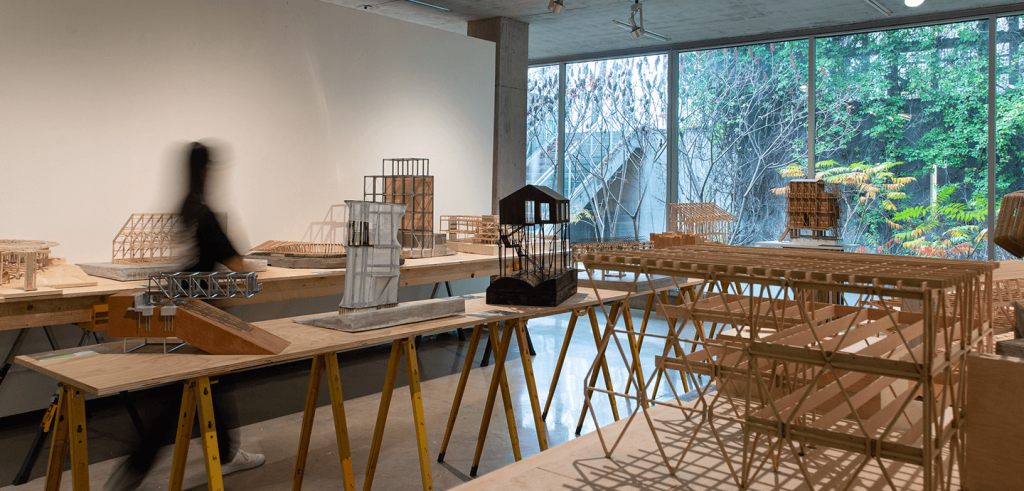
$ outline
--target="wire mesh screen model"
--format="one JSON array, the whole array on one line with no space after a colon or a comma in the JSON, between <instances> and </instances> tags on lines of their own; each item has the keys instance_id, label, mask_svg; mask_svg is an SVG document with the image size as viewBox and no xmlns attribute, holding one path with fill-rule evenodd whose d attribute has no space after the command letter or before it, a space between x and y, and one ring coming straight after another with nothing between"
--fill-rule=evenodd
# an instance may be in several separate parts
<instances>
[{"instance_id":1,"label":"wire mesh screen model","mask_svg":"<svg viewBox=\"0 0 1024 491\"><path fill-rule=\"evenodd\" d=\"M787 229L779 240L784 240L788 233L790 240L805 239L835 241L840 240L840 215L839 196L832 186L820 180L801 179L790 181L788 188L787 211L788 220Z\"/></svg>"},{"instance_id":2,"label":"wire mesh screen model","mask_svg":"<svg viewBox=\"0 0 1024 491\"><path fill-rule=\"evenodd\" d=\"M346 269L344 295L338 310L343 313L355 310L380 308L398 305L399 270L402 248L397 238L398 231L407 205L403 203L387 203L347 200L349 215L346 247L348 258Z\"/></svg>"},{"instance_id":3,"label":"wire mesh screen model","mask_svg":"<svg viewBox=\"0 0 1024 491\"><path fill-rule=\"evenodd\" d=\"M172 213L133 213L113 240L112 263L132 265L147 264L164 264L177 262L181 260L179 248L183 245L184 237L179 215Z\"/></svg>"},{"instance_id":4,"label":"wire mesh screen model","mask_svg":"<svg viewBox=\"0 0 1024 491\"><path fill-rule=\"evenodd\" d=\"M577 292L576 271L569 242L569 200L547 187L527 185L500 201L499 247L500 275L487 289L487 304L540 306L556 306Z\"/></svg>"},{"instance_id":5,"label":"wire mesh screen model","mask_svg":"<svg viewBox=\"0 0 1024 491\"><path fill-rule=\"evenodd\" d=\"M800 473L784 479L802 480L808 489L866 487L889 489L896 474L913 476L915 490L955 489L966 460L965 371L968 353L991 350L992 280L998 263L832 252L706 245L660 250L589 254L582 259L587 270L625 270L641 276L666 275L682 283L688 278L700 281L693 294L676 305L658 305L668 321L667 334L617 329L614 313L599 348L599 360L618 352L627 367L639 367L642 338L649 335L666 342L650 373L634 368L626 387L611 393L635 401L646 422L660 449L655 456L677 475L688 473L682 462L697 457L724 460L726 465L713 465L740 489L753 489L765 481L778 482L780 462L795 463ZM821 457L836 462L826 479L808 467ZM681 436L692 444L671 454L661 442ZM586 390L591 413L599 398L588 399L597 388L592 367ZM607 432L628 431L628 426L602 430L602 442L616 442L618 437ZM675 408L656 419L646 410L654 405ZM742 434L742 442L726 443L716 437L721 433ZM686 392L696 399L686 403L679 398ZM665 414L677 418L666 424ZM609 457L615 448L604 446Z\"/></svg>"},{"instance_id":6,"label":"wire mesh screen model","mask_svg":"<svg viewBox=\"0 0 1024 491\"><path fill-rule=\"evenodd\" d=\"M693 235L720 242L727 242L730 231L730 223L739 219L714 203L706 202L698 203L669 203L669 231Z\"/></svg>"},{"instance_id":7,"label":"wire mesh screen model","mask_svg":"<svg viewBox=\"0 0 1024 491\"><path fill-rule=\"evenodd\" d=\"M435 240L433 224L433 176L429 175L429 159L407 158L403 159L383 159L381 175L364 177L364 200L370 202L407 204L406 209L398 230L398 240L402 248L410 251L409 257L430 257L434 255Z\"/></svg>"}]
</instances>

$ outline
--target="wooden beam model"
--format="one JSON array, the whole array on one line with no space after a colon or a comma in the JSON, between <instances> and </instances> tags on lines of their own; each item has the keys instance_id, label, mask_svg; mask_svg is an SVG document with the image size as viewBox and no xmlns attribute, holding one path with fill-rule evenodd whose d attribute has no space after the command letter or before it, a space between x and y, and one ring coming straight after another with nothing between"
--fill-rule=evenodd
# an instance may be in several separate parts
<instances>
[{"instance_id":1,"label":"wooden beam model","mask_svg":"<svg viewBox=\"0 0 1024 491\"><path fill-rule=\"evenodd\" d=\"M179 215L172 213L136 213L131 215L112 241L112 263L132 265L177 263L182 260L178 249L183 245L184 237Z\"/></svg>"},{"instance_id":2,"label":"wooden beam model","mask_svg":"<svg viewBox=\"0 0 1024 491\"><path fill-rule=\"evenodd\" d=\"M617 237L619 238L597 239L585 239L575 243L571 244L573 256L577 262L586 254L591 253L619 251L626 251L645 250L653 247L653 243L649 241L641 241L631 237Z\"/></svg>"},{"instance_id":3,"label":"wooden beam model","mask_svg":"<svg viewBox=\"0 0 1024 491\"><path fill-rule=\"evenodd\" d=\"M1018 258L1024 257L1024 191L1017 191L1005 195L1002 199L994 233L994 242L1010 254Z\"/></svg>"},{"instance_id":4,"label":"wooden beam model","mask_svg":"<svg viewBox=\"0 0 1024 491\"><path fill-rule=\"evenodd\" d=\"M255 253L278 254L283 254L287 256L310 257L336 257L345 255L345 249L343 244L337 243L316 243L292 241L281 241L269 240L254 247L250 250Z\"/></svg>"},{"instance_id":5,"label":"wooden beam model","mask_svg":"<svg viewBox=\"0 0 1024 491\"><path fill-rule=\"evenodd\" d=\"M669 232L676 232L695 235L708 239L725 243L728 239L730 223L739 219L712 202L707 202L699 203L669 203Z\"/></svg>"},{"instance_id":6,"label":"wooden beam model","mask_svg":"<svg viewBox=\"0 0 1024 491\"><path fill-rule=\"evenodd\" d=\"M702 245L708 242L714 242L707 240L702 236L679 232L667 232L659 234L651 234L651 239L654 249L665 249L671 247L690 245Z\"/></svg>"},{"instance_id":7,"label":"wooden beam model","mask_svg":"<svg viewBox=\"0 0 1024 491\"><path fill-rule=\"evenodd\" d=\"M55 242L27 240L0 239L0 285L7 284L15 280L24 279L24 290L29 291L35 290L35 277L37 273L50 264L50 248L60 245Z\"/></svg>"},{"instance_id":8,"label":"wooden beam model","mask_svg":"<svg viewBox=\"0 0 1024 491\"><path fill-rule=\"evenodd\" d=\"M663 462L674 474L694 446L711 445L701 455L720 455L739 489L747 489L783 459L795 460L809 489L855 484L862 472L892 476L897 472L919 475L914 487L928 491L953 488L965 465L965 421L966 362L968 353L992 350L992 292L990 287L996 263L799 250L697 245L663 250L589 254L582 259L587 270L616 270L649 276L661 275L702 280L695 296L676 305L659 304L658 308L669 322L666 344L648 377L630 375L627 390L614 394L637 401L636 412L643 412L658 445ZM706 440L670 457L661 443L665 429L646 412L653 404L679 408L693 424L688 428L671 428L676 437L738 425L745 437L741 446ZM613 317L599 348L598 360L610 353L620 353L627 366L639 366L639 344L650 334L616 329ZM804 464L805 455L831 447L861 455L854 466L829 472L825 483ZM587 377L586 402L596 390L596 361ZM677 404L675 399L691 390L700 404ZM680 334L689 322L695 328L692 340ZM658 399L659 387L670 389L668 398ZM602 442L617 442L618 435L602 435ZM609 458L616 447L604 446ZM682 391L675 389L681 375Z\"/></svg>"},{"instance_id":9,"label":"wooden beam model","mask_svg":"<svg viewBox=\"0 0 1024 491\"><path fill-rule=\"evenodd\" d=\"M441 215L440 220L440 230L447 235L447 246L455 251L482 254L497 255L499 235L498 228L498 217L493 215Z\"/></svg>"}]
</instances>

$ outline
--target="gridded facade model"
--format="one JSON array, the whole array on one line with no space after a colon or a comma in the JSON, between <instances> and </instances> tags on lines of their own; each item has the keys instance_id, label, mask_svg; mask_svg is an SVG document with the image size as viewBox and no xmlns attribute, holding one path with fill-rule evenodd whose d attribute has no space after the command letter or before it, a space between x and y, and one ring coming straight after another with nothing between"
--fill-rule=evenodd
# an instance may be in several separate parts
<instances>
[{"instance_id":1,"label":"gridded facade model","mask_svg":"<svg viewBox=\"0 0 1024 491\"><path fill-rule=\"evenodd\" d=\"M179 215L171 213L136 213L131 216L113 240L112 255L112 263L129 265L174 263L183 260L178 249L184 244L184 234Z\"/></svg>"},{"instance_id":2,"label":"gridded facade model","mask_svg":"<svg viewBox=\"0 0 1024 491\"><path fill-rule=\"evenodd\" d=\"M394 306L398 304L399 271L402 247L397 238L407 204L401 203L386 203L346 200L349 212L349 218L346 247L348 256L346 268L344 293L339 309L340 313Z\"/></svg>"},{"instance_id":3,"label":"gridded facade model","mask_svg":"<svg viewBox=\"0 0 1024 491\"><path fill-rule=\"evenodd\" d=\"M780 459L798 463L808 489L837 488L874 478L873 487L889 489L894 473L914 476L916 490L954 489L965 465L965 369L968 354L991 346L991 290L995 263L714 245L634 252L627 255L591 254L583 259L588 270L607 269L702 280L695 296L679 305L658 305L669 321L665 346L648 378L637 379L620 395L637 401L659 446L660 458L677 477L688 472L681 464L689 452L726 461L728 479L744 490L759 482L777 482ZM662 444L666 428L647 413L660 384L666 384L673 396L656 404L678 409L687 421L671 428L674 435L696 443L670 458ZM628 367L638 361L636 333L623 349L620 330L610 330L599 347L599 356L617 351L608 347L616 342ZM847 452L846 465L829 469L827 478L807 470L807 464L829 448ZM726 444L710 435L742 429L743 445ZM679 321L694 325L693 339L682 339ZM698 399L691 405L673 400L691 389ZM616 441L616 436L604 432L603 441ZM839 302L822 302L822 298L843 299ZM596 387L586 387L588 398ZM609 457L614 448L604 447Z\"/></svg>"},{"instance_id":4,"label":"gridded facade model","mask_svg":"<svg viewBox=\"0 0 1024 491\"><path fill-rule=\"evenodd\" d=\"M457 242L479 244L497 244L499 239L498 228L499 218L493 215L442 215L440 219L441 231L446 234L448 243Z\"/></svg>"},{"instance_id":5,"label":"gridded facade model","mask_svg":"<svg viewBox=\"0 0 1024 491\"><path fill-rule=\"evenodd\" d=\"M779 241L785 240L788 233L790 240L801 239L836 241L840 240L840 223L841 213L839 203L839 197L833 186L828 184L821 180L800 179L790 181L788 187L787 212L788 221L786 230L781 237Z\"/></svg>"},{"instance_id":6,"label":"gridded facade model","mask_svg":"<svg viewBox=\"0 0 1024 491\"><path fill-rule=\"evenodd\" d=\"M370 202L407 204L406 211L398 230L398 240L408 257L432 257L434 253L436 239L433 226L433 176L429 175L429 159L408 158L404 159L383 159L381 175L364 177L364 200Z\"/></svg>"},{"instance_id":7,"label":"gridded facade model","mask_svg":"<svg viewBox=\"0 0 1024 491\"><path fill-rule=\"evenodd\" d=\"M1018 258L1024 257L1024 191L1017 191L1005 195L1002 199L1000 208L995 227L994 242L1010 254Z\"/></svg>"},{"instance_id":8,"label":"gridded facade model","mask_svg":"<svg viewBox=\"0 0 1024 491\"><path fill-rule=\"evenodd\" d=\"M487 304L539 306L557 306L577 292L577 273L572 258L569 242L569 201L561 195L547 187L528 185L500 200L499 250L500 274L486 290Z\"/></svg>"},{"instance_id":9,"label":"gridded facade model","mask_svg":"<svg viewBox=\"0 0 1024 491\"><path fill-rule=\"evenodd\" d=\"M699 236L711 240L725 243L730 233L730 223L738 219L714 203L708 202L700 203L675 203L669 204L669 232L676 232Z\"/></svg>"},{"instance_id":10,"label":"gridded facade model","mask_svg":"<svg viewBox=\"0 0 1024 491\"><path fill-rule=\"evenodd\" d=\"M34 289L34 273L49 264L50 248L60 245L55 242L28 240L0 239L0 285L4 285L20 279L26 278L33 285L27 285Z\"/></svg>"}]
</instances>

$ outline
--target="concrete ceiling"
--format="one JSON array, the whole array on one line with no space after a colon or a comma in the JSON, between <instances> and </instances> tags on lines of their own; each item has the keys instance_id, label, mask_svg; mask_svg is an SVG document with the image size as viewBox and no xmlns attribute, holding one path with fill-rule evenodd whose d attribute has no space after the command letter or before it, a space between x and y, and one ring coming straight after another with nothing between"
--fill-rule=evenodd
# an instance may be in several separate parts
<instances>
[{"instance_id":1,"label":"concrete ceiling","mask_svg":"<svg viewBox=\"0 0 1024 491\"><path fill-rule=\"evenodd\" d=\"M530 24L529 58L533 61L579 57L585 55L665 45L680 47L700 44L712 40L733 40L762 37L775 33L797 34L805 30L829 30L844 26L859 27L931 20L973 10L999 7L1024 9L1022 0L926 0L922 7L907 8L902 0L875 0L893 12L888 18L863 0L644 0L644 28L669 37L670 41L664 42L648 38L632 39L626 30L612 24L612 20L628 21L631 0L564 0L565 9L558 15L547 11L548 0L421 0L451 10L447 12L403 0L321 0L351 9L370 4L368 12L462 34L466 34L466 22L497 16L508 17Z\"/></svg>"}]
</instances>

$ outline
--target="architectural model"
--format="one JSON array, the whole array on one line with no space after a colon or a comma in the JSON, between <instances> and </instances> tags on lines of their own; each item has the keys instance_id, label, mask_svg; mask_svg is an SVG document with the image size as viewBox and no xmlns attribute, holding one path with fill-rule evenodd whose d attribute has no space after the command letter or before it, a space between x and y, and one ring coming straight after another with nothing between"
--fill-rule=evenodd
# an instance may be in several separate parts
<instances>
[{"instance_id":1,"label":"architectural model","mask_svg":"<svg viewBox=\"0 0 1024 491\"><path fill-rule=\"evenodd\" d=\"M434 185L433 176L429 175L429 159L405 158L403 159L385 159L382 164L382 174L364 177L364 200L370 202L407 204L407 208L399 228L398 238L404 256L410 258L430 257L448 254L445 233L434 234L433 208Z\"/></svg>"},{"instance_id":2,"label":"architectural model","mask_svg":"<svg viewBox=\"0 0 1024 491\"><path fill-rule=\"evenodd\" d=\"M698 203L672 203L668 205L669 219L669 232L677 232L699 236L706 239L724 243L728 241L730 223L739 219L714 203L708 202Z\"/></svg>"},{"instance_id":3,"label":"architectural model","mask_svg":"<svg viewBox=\"0 0 1024 491\"><path fill-rule=\"evenodd\" d=\"M150 275L148 290L117 294L110 297L108 336L125 338L125 346L127 352L127 338L163 338L166 353L166 338L178 338L211 354L220 355L257 355L278 354L290 343L232 315L201 301L231 298L248 298L262 291L255 273L163 273Z\"/></svg>"},{"instance_id":4,"label":"architectural model","mask_svg":"<svg viewBox=\"0 0 1024 491\"><path fill-rule=\"evenodd\" d=\"M349 215L347 246L348 261L346 269L344 294L339 309L342 313L368 309L377 309L395 306L398 302L399 271L402 247L397 238L407 205L403 203L389 203L347 200Z\"/></svg>"},{"instance_id":5,"label":"architectural model","mask_svg":"<svg viewBox=\"0 0 1024 491\"><path fill-rule=\"evenodd\" d=\"M994 242L1006 251L1015 257L1020 258L1024 257L1024 215L1024 191L1017 191L1005 195L1002 199L1000 208L995 227Z\"/></svg>"},{"instance_id":6,"label":"architectural model","mask_svg":"<svg viewBox=\"0 0 1024 491\"><path fill-rule=\"evenodd\" d=\"M157 264L168 264L181 262L184 258L178 256L179 251L184 241L184 237L179 215L172 213L136 213L131 216L113 239L112 256L112 263L130 265Z\"/></svg>"},{"instance_id":7,"label":"architectural model","mask_svg":"<svg viewBox=\"0 0 1024 491\"><path fill-rule=\"evenodd\" d=\"M347 207L344 203L331 206L323 220L311 223L301 241L268 240L250 249L248 257L267 261L268 265L278 267L308 269L340 269L346 266L345 240L347 225Z\"/></svg>"},{"instance_id":8,"label":"architectural model","mask_svg":"<svg viewBox=\"0 0 1024 491\"><path fill-rule=\"evenodd\" d=\"M442 215L440 219L441 231L447 235L447 246L454 251L480 254L497 255L498 251L498 217L493 215Z\"/></svg>"},{"instance_id":9,"label":"architectural model","mask_svg":"<svg viewBox=\"0 0 1024 491\"><path fill-rule=\"evenodd\" d=\"M55 242L28 240L20 240L0 239L0 285L8 284L18 280L23 280L23 289L27 291L36 291L36 274L50 263L50 248L60 245Z\"/></svg>"},{"instance_id":10,"label":"architectural model","mask_svg":"<svg viewBox=\"0 0 1024 491\"><path fill-rule=\"evenodd\" d=\"M784 241L788 234L790 241L805 240L820 241L832 243L838 243L840 239L840 220L841 216L838 193L822 180L796 179L789 182L787 204L788 227L779 240Z\"/></svg>"},{"instance_id":11,"label":"architectural model","mask_svg":"<svg viewBox=\"0 0 1024 491\"><path fill-rule=\"evenodd\" d=\"M698 401L681 405L670 399L658 400L657 405L678 408L690 423L672 430L674 438L696 438L699 443L670 458L662 446L665 428L648 418L629 419L640 424L645 420L659 447L661 461L675 474L689 451L727 462L714 466L726 473L739 489L748 489L762 469L777 469L780 459L797 462L803 470L805 455L830 448L844 450L858 463L829 474L829 486L854 483L863 473L911 473L922 490L948 489L955 474L962 475L965 461L965 388L967 356L991 343L991 290L982 286L991 283L997 263L785 249L772 249L711 245L615 254L591 254L582 259L587 269L631 271L644 276L659 275L703 280L694 297L680 305L659 305L669 322L666 344L649 377L637 379L618 395L638 402L637 411L646 411L663 383L677 396L694 390ZM633 332L616 329L611 338L623 352L604 342L598 356L621 353L627 367L639 362L635 336L628 339L631 346L623 349L619 334ZM727 446L711 436L712 432L742 430L743 445ZM684 339L678 319L696 328L693 339ZM817 479L806 473L801 476L808 489L820 489ZM617 437L601 429L603 442L615 442ZM586 387L588 399L597 387ZM747 285L738 294L734 284ZM605 445L606 456L615 450Z\"/></svg>"},{"instance_id":12,"label":"architectural model","mask_svg":"<svg viewBox=\"0 0 1024 491\"><path fill-rule=\"evenodd\" d=\"M499 241L500 274L486 290L487 304L541 306L557 306L577 292L577 275L569 243L569 200L547 187L528 185L499 201L500 218Z\"/></svg>"},{"instance_id":13,"label":"architectural model","mask_svg":"<svg viewBox=\"0 0 1024 491\"><path fill-rule=\"evenodd\" d=\"M651 234L651 240L653 245L652 249L662 249L679 246L690 245L702 245L706 243L715 242L702 236L678 232L667 232L660 234Z\"/></svg>"}]
</instances>

